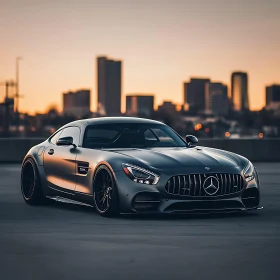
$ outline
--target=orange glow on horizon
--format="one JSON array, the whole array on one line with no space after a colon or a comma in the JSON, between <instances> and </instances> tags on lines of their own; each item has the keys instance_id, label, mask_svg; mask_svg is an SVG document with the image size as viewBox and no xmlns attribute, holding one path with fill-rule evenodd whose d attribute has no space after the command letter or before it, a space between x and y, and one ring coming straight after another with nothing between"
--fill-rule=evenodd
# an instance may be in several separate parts
<instances>
[{"instance_id":1,"label":"orange glow on horizon","mask_svg":"<svg viewBox=\"0 0 280 280\"><path fill-rule=\"evenodd\" d=\"M265 86L275 83L280 83L279 69L280 61L279 51L280 41L279 31L280 19L277 12L280 8L280 2L273 4L268 1L246 1L242 4L224 0L223 6L220 1L207 2L195 1L190 5L187 1L166 1L165 5L158 5L158 0L150 0L151 6L141 1L121 1L116 5L116 0L100 1L91 1L87 0L71 1L71 6L67 0L55 1L35 1L30 10L30 1L26 0L5 1L1 7L0 12L1 23L0 30L2 37L0 52L1 63L0 72L0 82L7 80L15 80L16 57L23 57L19 64L19 91L24 97L19 100L19 112L44 113L51 104L56 104L58 110L62 111L62 93L70 89L91 88L91 111L97 111L96 57L102 54L115 59L119 59L123 62L122 77L122 112L125 112L125 96L129 93L151 93L155 95L155 108L166 100L171 100L175 104L183 105L183 82L193 77L208 77L213 81L222 82L228 86L228 95L230 95L231 73L235 71L243 71L248 73L249 102L251 110L259 110L265 106ZM0 102L2 102L5 92L4 88L0 86ZM11 96L16 92L11 89Z\"/></svg>"}]
</instances>

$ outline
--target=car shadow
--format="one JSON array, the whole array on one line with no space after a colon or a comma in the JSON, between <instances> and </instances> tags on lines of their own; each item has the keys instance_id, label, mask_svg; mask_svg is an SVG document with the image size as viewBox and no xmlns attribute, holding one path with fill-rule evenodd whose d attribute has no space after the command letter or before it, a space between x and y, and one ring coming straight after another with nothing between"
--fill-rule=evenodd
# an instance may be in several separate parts
<instances>
[{"instance_id":1,"label":"car shadow","mask_svg":"<svg viewBox=\"0 0 280 280\"><path fill-rule=\"evenodd\" d=\"M118 219L131 220L144 220L142 221L149 220L192 220L199 219L197 220L210 219L224 219L231 218L248 217L253 218L259 216L259 211L252 211L248 212L243 212L223 213L193 214L195 213L172 214L162 213L156 214L152 213L145 213L121 214L114 217ZM91 215L99 215L93 206L92 207L85 205L75 204L56 201L50 200L48 203L48 207L70 211L81 212L87 213Z\"/></svg>"},{"instance_id":2,"label":"car shadow","mask_svg":"<svg viewBox=\"0 0 280 280\"><path fill-rule=\"evenodd\" d=\"M86 205L69 203L62 202L53 200L49 200L47 203L47 207L50 207L63 210L72 211L78 212L77 211L93 214L91 213L95 213L97 214L96 210L92 207Z\"/></svg>"},{"instance_id":3,"label":"car shadow","mask_svg":"<svg viewBox=\"0 0 280 280\"><path fill-rule=\"evenodd\" d=\"M167 213L159 214L124 214L120 216L126 219L143 220L194 220L215 219L226 219L230 218L251 217L256 217L260 214L259 213L254 211L255 212L247 212L225 213L219 213L197 214L192 213L176 214L165 214Z\"/></svg>"}]
</instances>

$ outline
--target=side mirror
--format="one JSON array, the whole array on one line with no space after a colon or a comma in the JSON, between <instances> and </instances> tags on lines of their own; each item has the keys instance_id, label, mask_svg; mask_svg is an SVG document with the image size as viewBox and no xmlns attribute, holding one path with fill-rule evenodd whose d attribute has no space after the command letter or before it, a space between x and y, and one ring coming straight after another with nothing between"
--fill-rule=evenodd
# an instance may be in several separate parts
<instances>
[{"instance_id":1,"label":"side mirror","mask_svg":"<svg viewBox=\"0 0 280 280\"><path fill-rule=\"evenodd\" d=\"M57 146L68 146L73 145L75 148L76 146L73 142L73 137L61 137L63 138L59 138L56 143Z\"/></svg>"},{"instance_id":2,"label":"side mirror","mask_svg":"<svg viewBox=\"0 0 280 280\"><path fill-rule=\"evenodd\" d=\"M196 146L198 144L198 140L197 137L196 137L192 135L186 135L186 141L189 146Z\"/></svg>"}]
</instances>

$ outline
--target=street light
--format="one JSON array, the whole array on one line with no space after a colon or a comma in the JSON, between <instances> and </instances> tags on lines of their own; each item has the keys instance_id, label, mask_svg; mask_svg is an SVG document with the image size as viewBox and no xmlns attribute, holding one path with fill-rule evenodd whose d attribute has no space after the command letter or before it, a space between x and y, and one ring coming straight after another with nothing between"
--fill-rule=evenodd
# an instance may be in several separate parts
<instances>
[{"instance_id":1,"label":"street light","mask_svg":"<svg viewBox=\"0 0 280 280\"><path fill-rule=\"evenodd\" d=\"M16 84L15 101L15 105L16 121L16 130L18 134L19 126L19 98L22 97L19 93L19 61L22 60L22 57L16 57Z\"/></svg>"},{"instance_id":2,"label":"street light","mask_svg":"<svg viewBox=\"0 0 280 280\"><path fill-rule=\"evenodd\" d=\"M15 111L18 112L19 102L18 100L20 96L19 95L19 61L22 60L22 57L16 57L16 88L15 99L16 97Z\"/></svg>"}]
</instances>

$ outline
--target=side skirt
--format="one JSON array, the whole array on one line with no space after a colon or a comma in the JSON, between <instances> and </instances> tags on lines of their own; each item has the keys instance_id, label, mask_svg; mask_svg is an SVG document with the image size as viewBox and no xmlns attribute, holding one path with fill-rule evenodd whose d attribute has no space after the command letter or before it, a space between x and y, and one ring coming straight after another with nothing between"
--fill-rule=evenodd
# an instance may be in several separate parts
<instances>
[{"instance_id":1,"label":"side skirt","mask_svg":"<svg viewBox=\"0 0 280 280\"><path fill-rule=\"evenodd\" d=\"M46 197L53 200L59 201L65 203L70 203L74 204L85 205L93 207L93 196L91 195L73 191L71 190L64 189L57 186L51 185L53 186L48 186L49 191L47 196Z\"/></svg>"},{"instance_id":2,"label":"side skirt","mask_svg":"<svg viewBox=\"0 0 280 280\"><path fill-rule=\"evenodd\" d=\"M52 200L64 203L73 204L86 206L93 207L92 205L85 203L70 199L62 197L56 196L47 196L47 198Z\"/></svg>"}]
</instances>

